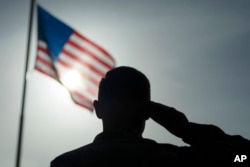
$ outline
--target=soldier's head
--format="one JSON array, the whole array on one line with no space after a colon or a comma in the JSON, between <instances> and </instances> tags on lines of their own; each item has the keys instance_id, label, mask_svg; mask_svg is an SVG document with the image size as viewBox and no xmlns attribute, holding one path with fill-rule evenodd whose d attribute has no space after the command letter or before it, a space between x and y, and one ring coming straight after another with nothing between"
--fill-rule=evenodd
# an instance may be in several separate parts
<instances>
[{"instance_id":1,"label":"soldier's head","mask_svg":"<svg viewBox=\"0 0 250 167\"><path fill-rule=\"evenodd\" d=\"M130 67L122 66L113 69L106 73L106 76L101 80L99 88L98 100L94 101L94 105L96 112L97 116L104 121L116 123L117 127L121 124L123 126L137 126L133 124L143 124L149 118L150 112L149 106L150 98L150 85L149 81L145 75L139 71Z\"/></svg>"}]
</instances>

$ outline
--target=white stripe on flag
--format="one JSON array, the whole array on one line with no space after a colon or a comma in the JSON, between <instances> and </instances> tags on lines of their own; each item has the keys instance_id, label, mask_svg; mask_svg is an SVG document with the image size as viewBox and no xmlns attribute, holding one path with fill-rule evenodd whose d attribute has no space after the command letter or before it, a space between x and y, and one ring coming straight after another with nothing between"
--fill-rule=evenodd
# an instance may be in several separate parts
<instances>
[{"instance_id":1,"label":"white stripe on flag","mask_svg":"<svg viewBox=\"0 0 250 167\"><path fill-rule=\"evenodd\" d=\"M38 46L43 47L41 48L47 49L47 45L44 41L40 40L38 42Z\"/></svg>"},{"instance_id":2,"label":"white stripe on flag","mask_svg":"<svg viewBox=\"0 0 250 167\"><path fill-rule=\"evenodd\" d=\"M92 57L87 54L87 53L82 51L71 45L67 44L66 45L64 48L65 50L69 52L75 56L79 59L87 63L91 64L101 71L106 71L110 69L108 68L101 63L96 60Z\"/></svg>"},{"instance_id":3,"label":"white stripe on flag","mask_svg":"<svg viewBox=\"0 0 250 167\"><path fill-rule=\"evenodd\" d=\"M47 47L46 43L40 40L39 39L38 44L37 56L36 60L37 59L35 64L35 68L40 71L47 75L52 77L56 79L57 79L56 74L56 73L53 68L52 61L49 56L48 54Z\"/></svg>"},{"instance_id":4,"label":"white stripe on flag","mask_svg":"<svg viewBox=\"0 0 250 167\"><path fill-rule=\"evenodd\" d=\"M46 61L47 61L47 62L52 64L52 62L49 56L49 55L38 49L37 56L42 59Z\"/></svg>"},{"instance_id":5,"label":"white stripe on flag","mask_svg":"<svg viewBox=\"0 0 250 167\"><path fill-rule=\"evenodd\" d=\"M35 66L35 68L39 69L46 74L56 79L57 78L56 75L55 71L49 66L46 66L48 65L41 63L43 62L36 61Z\"/></svg>"},{"instance_id":6,"label":"white stripe on flag","mask_svg":"<svg viewBox=\"0 0 250 167\"><path fill-rule=\"evenodd\" d=\"M71 67L69 68L73 68L80 71L81 72L89 74L90 76L99 81L103 76L101 76L92 70L88 68L88 67L81 64L77 61L76 61L73 59L72 59L63 53L61 53L59 57L59 61L60 60L64 62L68 65Z\"/></svg>"},{"instance_id":7,"label":"white stripe on flag","mask_svg":"<svg viewBox=\"0 0 250 167\"><path fill-rule=\"evenodd\" d=\"M104 61L111 66L114 66L114 61L112 60L104 54L98 49L87 42L76 35L74 33L70 38L70 40L78 45L79 45L84 48L88 50L98 57L102 60Z\"/></svg>"},{"instance_id":8,"label":"white stripe on flag","mask_svg":"<svg viewBox=\"0 0 250 167\"><path fill-rule=\"evenodd\" d=\"M75 102L76 103L82 106L87 108L92 111L94 109L93 106L92 102L89 100L84 99L79 97L77 94L73 93L71 93L71 96Z\"/></svg>"},{"instance_id":9,"label":"white stripe on flag","mask_svg":"<svg viewBox=\"0 0 250 167\"><path fill-rule=\"evenodd\" d=\"M74 81L80 83L73 83L77 86L75 88L71 88L80 93L81 93L85 94L87 97L91 99L96 98L96 97L98 90L98 86L93 84L86 78L81 77L80 80ZM63 77L69 73L71 73L73 71L78 71L73 68L64 68L66 67L60 64L61 63L56 63L55 66L58 72L59 77L62 82L63 82ZM73 77L72 80L74 79ZM69 87L68 89L70 89Z\"/></svg>"}]
</instances>

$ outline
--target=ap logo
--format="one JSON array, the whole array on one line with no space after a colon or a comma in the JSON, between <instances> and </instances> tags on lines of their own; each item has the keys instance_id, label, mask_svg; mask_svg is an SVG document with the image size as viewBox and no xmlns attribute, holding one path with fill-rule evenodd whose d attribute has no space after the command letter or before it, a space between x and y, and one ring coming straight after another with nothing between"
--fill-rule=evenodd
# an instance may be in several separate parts
<instances>
[{"instance_id":1,"label":"ap logo","mask_svg":"<svg viewBox=\"0 0 250 167\"><path fill-rule=\"evenodd\" d=\"M245 155L236 155L234 159L234 162L244 162L247 158L247 156Z\"/></svg>"}]
</instances>

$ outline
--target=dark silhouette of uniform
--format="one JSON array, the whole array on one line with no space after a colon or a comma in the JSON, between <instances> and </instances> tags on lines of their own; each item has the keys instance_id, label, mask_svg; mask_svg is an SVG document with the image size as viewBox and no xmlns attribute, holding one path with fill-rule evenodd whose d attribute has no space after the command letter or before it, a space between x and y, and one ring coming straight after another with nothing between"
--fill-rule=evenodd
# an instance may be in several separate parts
<instances>
[{"instance_id":1,"label":"dark silhouette of uniform","mask_svg":"<svg viewBox=\"0 0 250 167\"><path fill-rule=\"evenodd\" d=\"M98 100L94 101L95 110L98 118L102 119L103 125L103 132L97 135L92 143L72 151L63 154L55 158L51 163L51 167L101 167L140 166L144 167L149 166L188 166L192 167L197 166L201 167L206 166L249 166L249 160L245 158L244 162L234 162L237 155L245 155L250 159L250 141L238 135L233 136L227 134L217 126L200 124L190 122L182 112L178 111L174 108L158 103L152 101L150 94L150 84L146 76L134 68L128 67L117 67L107 73L100 83L99 90ZM144 130L146 120L150 118L154 120L174 135L181 138L186 143L191 146L177 146L170 144L165 144L158 143L152 140L143 138L142 134Z\"/></svg>"}]
</instances>

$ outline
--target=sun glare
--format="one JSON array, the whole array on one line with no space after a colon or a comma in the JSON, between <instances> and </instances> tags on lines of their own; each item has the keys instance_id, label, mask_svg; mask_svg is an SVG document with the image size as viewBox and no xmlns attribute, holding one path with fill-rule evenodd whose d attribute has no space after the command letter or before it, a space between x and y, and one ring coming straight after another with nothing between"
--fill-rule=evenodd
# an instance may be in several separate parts
<instances>
[{"instance_id":1,"label":"sun glare","mask_svg":"<svg viewBox=\"0 0 250 167\"><path fill-rule=\"evenodd\" d=\"M81 86L82 86L81 77L81 75L76 71L72 70L64 74L61 78L61 80L64 86L71 90L74 90Z\"/></svg>"}]
</instances>

